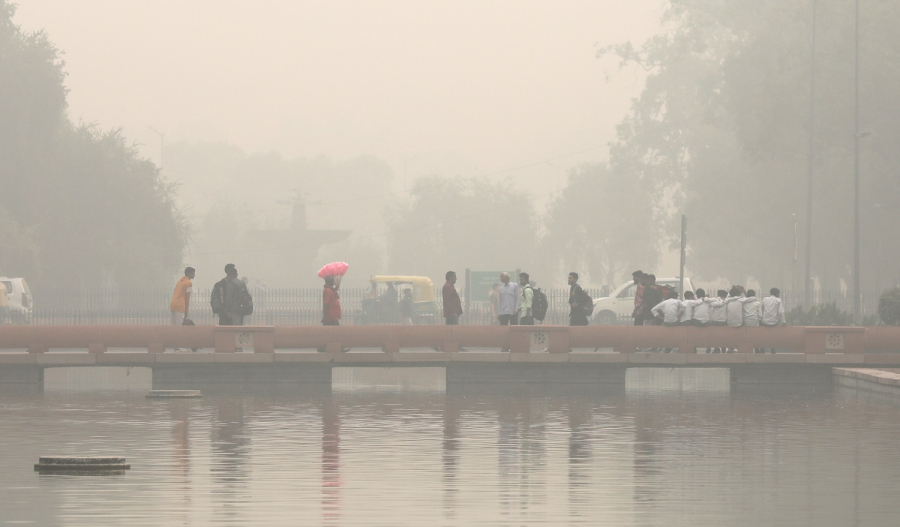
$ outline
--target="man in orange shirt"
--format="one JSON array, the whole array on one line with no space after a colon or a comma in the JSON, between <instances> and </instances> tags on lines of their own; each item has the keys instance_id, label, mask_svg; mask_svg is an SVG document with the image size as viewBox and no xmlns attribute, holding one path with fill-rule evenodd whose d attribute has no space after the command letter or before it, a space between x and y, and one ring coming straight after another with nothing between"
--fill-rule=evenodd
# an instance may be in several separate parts
<instances>
[{"instance_id":1,"label":"man in orange shirt","mask_svg":"<svg viewBox=\"0 0 900 527\"><path fill-rule=\"evenodd\" d=\"M170 302L171 321L173 325L182 325L188 314L192 289L192 280L195 276L195 269L191 267L187 267L184 272L185 276L180 279L176 284L172 298Z\"/></svg>"}]
</instances>

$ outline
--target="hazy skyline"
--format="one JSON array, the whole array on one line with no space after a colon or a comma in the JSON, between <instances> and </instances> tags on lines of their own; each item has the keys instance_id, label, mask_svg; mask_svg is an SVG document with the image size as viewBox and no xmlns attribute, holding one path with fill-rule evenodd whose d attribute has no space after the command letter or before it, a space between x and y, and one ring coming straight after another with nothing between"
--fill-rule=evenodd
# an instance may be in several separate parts
<instances>
[{"instance_id":1,"label":"hazy skyline","mask_svg":"<svg viewBox=\"0 0 900 527\"><path fill-rule=\"evenodd\" d=\"M641 42L658 30L662 0L547 3L497 2L352 2L336 4L279 1L251 4L230 1L150 2L31 0L20 4L16 18L25 30L43 29L65 54L70 118L95 123L106 129L122 126L129 140L140 144L142 154L159 161L159 138L148 126L164 132L166 142L227 142L249 151L276 151L288 157L326 155L341 159L360 154L381 156L395 168L395 188L401 189L405 161L409 180L423 174L476 176L562 156L561 160L509 172L536 193L555 191L558 174L579 161L606 159L606 144L614 138L614 129L643 85L643 75L635 70L618 73L616 60L595 58L598 47L625 41Z\"/></svg>"}]
</instances>

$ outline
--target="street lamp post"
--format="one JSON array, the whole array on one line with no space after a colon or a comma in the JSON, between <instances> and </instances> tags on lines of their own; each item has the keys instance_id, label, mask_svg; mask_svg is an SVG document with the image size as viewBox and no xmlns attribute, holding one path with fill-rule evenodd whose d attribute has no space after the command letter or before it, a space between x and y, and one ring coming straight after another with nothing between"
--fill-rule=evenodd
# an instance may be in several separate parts
<instances>
[{"instance_id":1,"label":"street lamp post","mask_svg":"<svg viewBox=\"0 0 900 527\"><path fill-rule=\"evenodd\" d=\"M853 314L855 322L859 323L861 314L860 267L860 224L859 207L860 203L859 194L859 149L860 141L859 118L859 0L855 0L855 48L854 119L854 250L853 273Z\"/></svg>"},{"instance_id":2,"label":"street lamp post","mask_svg":"<svg viewBox=\"0 0 900 527\"><path fill-rule=\"evenodd\" d=\"M804 287L804 303L808 308L811 304L812 285L811 268L812 226L812 192L814 172L815 90L816 38L816 8L817 0L812 0L812 31L811 54L810 91L808 154L807 208L806 213L806 241Z\"/></svg>"}]
</instances>

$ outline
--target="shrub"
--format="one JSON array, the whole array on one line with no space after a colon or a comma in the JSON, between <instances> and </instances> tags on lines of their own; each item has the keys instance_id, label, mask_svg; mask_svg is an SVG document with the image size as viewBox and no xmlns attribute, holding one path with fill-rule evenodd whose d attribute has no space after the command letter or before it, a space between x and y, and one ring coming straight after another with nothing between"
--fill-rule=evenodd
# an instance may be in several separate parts
<instances>
[{"instance_id":1,"label":"shrub","mask_svg":"<svg viewBox=\"0 0 900 527\"><path fill-rule=\"evenodd\" d=\"M900 288L893 288L883 292L879 299L878 313L881 320L885 325L900 325Z\"/></svg>"},{"instance_id":2,"label":"shrub","mask_svg":"<svg viewBox=\"0 0 900 527\"><path fill-rule=\"evenodd\" d=\"M789 324L799 326L849 326L854 325L852 314L841 310L836 306L836 302L832 302L811 307L808 311L804 310L802 306L798 306L792 309L788 312L786 317Z\"/></svg>"}]
</instances>

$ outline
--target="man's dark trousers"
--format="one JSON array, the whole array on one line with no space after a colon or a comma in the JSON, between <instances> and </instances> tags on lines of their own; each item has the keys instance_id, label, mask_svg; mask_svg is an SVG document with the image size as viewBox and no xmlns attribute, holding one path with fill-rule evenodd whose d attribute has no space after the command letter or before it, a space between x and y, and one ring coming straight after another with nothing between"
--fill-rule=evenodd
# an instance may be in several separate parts
<instances>
[{"instance_id":1,"label":"man's dark trousers","mask_svg":"<svg viewBox=\"0 0 900 527\"><path fill-rule=\"evenodd\" d=\"M518 325L518 320L516 315L498 315L498 319L501 326L514 325Z\"/></svg>"}]
</instances>

